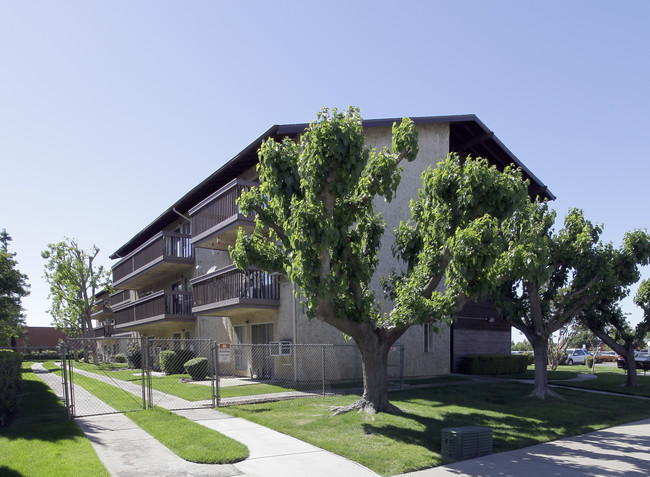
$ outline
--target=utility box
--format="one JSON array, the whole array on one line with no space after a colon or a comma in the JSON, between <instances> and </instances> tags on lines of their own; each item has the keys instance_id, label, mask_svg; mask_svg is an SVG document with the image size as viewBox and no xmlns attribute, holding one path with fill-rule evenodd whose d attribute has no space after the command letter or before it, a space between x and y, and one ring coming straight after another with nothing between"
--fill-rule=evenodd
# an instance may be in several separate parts
<instances>
[{"instance_id":1,"label":"utility box","mask_svg":"<svg viewBox=\"0 0 650 477\"><path fill-rule=\"evenodd\" d=\"M488 455L492 453L492 439L493 431L490 427L474 426L465 426L467 427L446 428L442 429L442 447L441 454L445 457L457 460L463 460Z\"/></svg>"}]
</instances>

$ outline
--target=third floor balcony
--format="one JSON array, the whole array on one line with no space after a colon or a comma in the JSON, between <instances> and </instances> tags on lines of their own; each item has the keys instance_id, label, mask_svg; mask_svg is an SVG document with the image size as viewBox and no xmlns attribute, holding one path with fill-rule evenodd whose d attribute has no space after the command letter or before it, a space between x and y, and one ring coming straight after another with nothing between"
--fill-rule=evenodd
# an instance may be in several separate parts
<instances>
[{"instance_id":1,"label":"third floor balcony","mask_svg":"<svg viewBox=\"0 0 650 477\"><path fill-rule=\"evenodd\" d=\"M243 227L252 230L254 225L254 215L245 215L240 212L237 202L242 192L258 185L256 182L235 179L194 207L189 212L191 220L192 236L191 243L196 247L223 250L228 250L228 246L234 244L239 228Z\"/></svg>"},{"instance_id":2,"label":"third floor balcony","mask_svg":"<svg viewBox=\"0 0 650 477\"><path fill-rule=\"evenodd\" d=\"M113 287L120 289L129 289L143 291L155 283L174 280L178 276L190 272L194 266L194 258L189 234L184 234L164 231L159 233L119 262L113 268Z\"/></svg>"}]
</instances>

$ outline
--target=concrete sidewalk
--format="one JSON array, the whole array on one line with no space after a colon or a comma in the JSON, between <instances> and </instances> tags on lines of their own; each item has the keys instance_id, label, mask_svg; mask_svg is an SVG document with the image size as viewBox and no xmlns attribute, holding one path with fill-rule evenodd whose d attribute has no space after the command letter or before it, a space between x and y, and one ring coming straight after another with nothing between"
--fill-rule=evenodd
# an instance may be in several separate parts
<instances>
[{"instance_id":1,"label":"concrete sidewalk","mask_svg":"<svg viewBox=\"0 0 650 477\"><path fill-rule=\"evenodd\" d=\"M572 477L599 476L607 477L622 476L628 477L639 476L646 477L650 472L650 419L648 419L569 438L511 451L459 462L445 466L404 474L397 477L458 477L477 476L486 477L553 476Z\"/></svg>"},{"instance_id":2,"label":"concrete sidewalk","mask_svg":"<svg viewBox=\"0 0 650 477\"><path fill-rule=\"evenodd\" d=\"M236 418L212 408L172 411L245 444L249 449L249 458L237 464L223 465L196 464L183 460L136 425L122 413L79 417L75 419L89 439L101 461L113 476L126 477L137 476L142 477L168 475L188 477L216 476L221 477L237 476L264 477L302 477L306 475L317 477L348 476L353 477L377 477L377 474L357 463L294 438L241 418ZM58 396L63 397L61 378L47 371L38 363L31 367L55 392ZM115 411L81 387L75 386L75 396L78 404L84 401L93 409L103 408L104 412ZM179 397L172 401L178 406Z\"/></svg>"}]
</instances>

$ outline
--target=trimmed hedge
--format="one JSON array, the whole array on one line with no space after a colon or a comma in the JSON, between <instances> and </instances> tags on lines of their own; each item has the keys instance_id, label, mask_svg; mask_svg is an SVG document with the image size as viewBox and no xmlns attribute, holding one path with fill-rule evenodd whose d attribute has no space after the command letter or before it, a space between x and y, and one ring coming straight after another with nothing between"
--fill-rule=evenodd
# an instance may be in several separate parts
<instances>
[{"instance_id":1,"label":"trimmed hedge","mask_svg":"<svg viewBox=\"0 0 650 477\"><path fill-rule=\"evenodd\" d=\"M174 374L184 374L184 364L195 357L194 352L188 349L175 351L173 350L165 350L160 353L160 365L161 371L165 372L167 375Z\"/></svg>"},{"instance_id":2,"label":"trimmed hedge","mask_svg":"<svg viewBox=\"0 0 650 477\"><path fill-rule=\"evenodd\" d=\"M11 413L15 411L17 404L17 400L21 376L21 369L23 358L21 354L10 350L0 350L0 427L6 424Z\"/></svg>"},{"instance_id":3,"label":"trimmed hedge","mask_svg":"<svg viewBox=\"0 0 650 477\"><path fill-rule=\"evenodd\" d=\"M528 363L528 356L522 355L471 355L461 357L461 373L465 374L482 375L519 374L525 373Z\"/></svg>"},{"instance_id":4,"label":"trimmed hedge","mask_svg":"<svg viewBox=\"0 0 650 477\"><path fill-rule=\"evenodd\" d=\"M113 361L116 363L126 363L128 362L126 354L122 353L119 353L115 355L114 354Z\"/></svg>"},{"instance_id":5,"label":"trimmed hedge","mask_svg":"<svg viewBox=\"0 0 650 477\"><path fill-rule=\"evenodd\" d=\"M184 368L187 373L195 381L201 381L205 379L207 375L208 371L208 362L207 358L199 357L200 358L195 358L188 361L184 364Z\"/></svg>"}]
</instances>

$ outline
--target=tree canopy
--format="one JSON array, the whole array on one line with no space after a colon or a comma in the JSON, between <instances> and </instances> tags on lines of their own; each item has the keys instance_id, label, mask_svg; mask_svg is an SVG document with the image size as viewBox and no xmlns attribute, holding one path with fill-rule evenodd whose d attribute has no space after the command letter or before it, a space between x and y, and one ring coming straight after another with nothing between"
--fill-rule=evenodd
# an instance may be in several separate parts
<instances>
[{"instance_id":1,"label":"tree canopy","mask_svg":"<svg viewBox=\"0 0 650 477\"><path fill-rule=\"evenodd\" d=\"M239 269L255 265L266 271L284 274L297 285L307 317L324 321L353 339L361 351L365 394L350 408L369 411L397 411L388 401L386 364L389 347L413 324L448 322L468 298L486 293L497 275L491 271L499 251L499 223L527 200L527 186L519 172L508 167L501 173L482 159L460 158L453 155L423 173L421 190L410 206L410 215L399 226L393 248L396 266L390 275L381 279L386 300L378 299L371 285L378 264L378 255L386 224L375 208L376 200L391 201L400 185L402 160L413 161L418 153L418 134L412 121L406 119L392 127L392 149L373 150L366 146L362 122L358 109L352 107L346 111L324 109L297 140L267 141L260 147L258 168L260 185L241 195L239 204L243 213L256 212L256 230L248 235L241 229L231 256Z\"/></svg>"},{"instance_id":2,"label":"tree canopy","mask_svg":"<svg viewBox=\"0 0 650 477\"><path fill-rule=\"evenodd\" d=\"M44 277L50 286L51 307L49 311L53 319L55 326L68 336L87 336L87 331L92 328L91 316L94 311L96 294L106 288L110 288L110 279L109 272L102 266L97 266L94 262L100 250L95 246L87 250L80 247L76 240L67 238L63 241L50 244L41 254L46 261Z\"/></svg>"},{"instance_id":3,"label":"tree canopy","mask_svg":"<svg viewBox=\"0 0 650 477\"><path fill-rule=\"evenodd\" d=\"M598 291L600 277L594 255L598 247L601 229L586 219L582 211L572 208L565 217L564 226L558 233L554 232L556 213L548 208L548 204L541 202L529 202L504 223L503 232L506 246L499 260L500 285L493 289L492 298L503 318L526 336L533 348L535 356L535 386L533 395L543 398L552 393L548 388L547 369L549 340L552 334L563 327L593 302Z\"/></svg>"},{"instance_id":4,"label":"tree canopy","mask_svg":"<svg viewBox=\"0 0 650 477\"><path fill-rule=\"evenodd\" d=\"M0 345L8 344L9 340L13 337L19 337L23 335L23 331L22 327L25 322L21 299L29 294L29 286L27 282L27 276L18 270L15 258L15 253L9 252L9 243L13 240L4 228L0 234Z\"/></svg>"},{"instance_id":5,"label":"tree canopy","mask_svg":"<svg viewBox=\"0 0 650 477\"><path fill-rule=\"evenodd\" d=\"M643 230L635 230L625 234L622 245L616 249L611 243L601 245L595 254L594 262L601 279L591 304L578 315L580 321L613 350L624 356L627 363L634 363L634 352L637 347L641 346L650 327L650 317L648 311L650 288L647 280L642 282L634 299L636 304L644 310L644 317L636 327L632 328L621 308L620 301L629 295L631 286L639 281L641 276L639 267L650 264L650 234ZM634 366L628 366L626 385L637 386L636 370Z\"/></svg>"}]
</instances>

